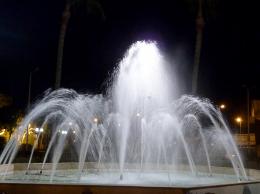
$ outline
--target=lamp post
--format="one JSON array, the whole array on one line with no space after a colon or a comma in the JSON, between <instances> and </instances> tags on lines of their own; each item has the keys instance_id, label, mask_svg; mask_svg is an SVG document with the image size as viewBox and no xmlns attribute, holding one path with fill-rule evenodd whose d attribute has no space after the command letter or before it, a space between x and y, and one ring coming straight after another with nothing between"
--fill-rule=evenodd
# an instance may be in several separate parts
<instances>
[{"instance_id":1,"label":"lamp post","mask_svg":"<svg viewBox=\"0 0 260 194\"><path fill-rule=\"evenodd\" d=\"M246 109L247 113L247 132L248 146L249 148L250 140L250 86L243 84L242 87L246 89L246 99L247 107L246 105L247 109L246 107L247 111Z\"/></svg>"},{"instance_id":2,"label":"lamp post","mask_svg":"<svg viewBox=\"0 0 260 194\"><path fill-rule=\"evenodd\" d=\"M234 120L238 123L239 123L240 133L241 135L242 130L241 132L241 128L242 118L240 117L238 117Z\"/></svg>"},{"instance_id":3,"label":"lamp post","mask_svg":"<svg viewBox=\"0 0 260 194\"><path fill-rule=\"evenodd\" d=\"M250 143L250 92L249 87L246 87L247 93L247 133L248 147L249 149Z\"/></svg>"},{"instance_id":4,"label":"lamp post","mask_svg":"<svg viewBox=\"0 0 260 194\"><path fill-rule=\"evenodd\" d=\"M28 111L30 107L31 95L31 91L32 81L32 77L33 73L37 72L39 69L37 66L36 68L30 71L29 73L29 77L28 90L28 96L27 107Z\"/></svg>"},{"instance_id":5,"label":"lamp post","mask_svg":"<svg viewBox=\"0 0 260 194\"><path fill-rule=\"evenodd\" d=\"M28 93L27 106L27 110L31 109L30 108L31 94L32 78L33 73L37 72L39 69L37 66L36 68L30 71L29 74L29 78L28 89ZM28 151L28 143L29 137L28 139L29 134L29 130L30 126L29 124L26 129L26 151Z\"/></svg>"}]
</instances>

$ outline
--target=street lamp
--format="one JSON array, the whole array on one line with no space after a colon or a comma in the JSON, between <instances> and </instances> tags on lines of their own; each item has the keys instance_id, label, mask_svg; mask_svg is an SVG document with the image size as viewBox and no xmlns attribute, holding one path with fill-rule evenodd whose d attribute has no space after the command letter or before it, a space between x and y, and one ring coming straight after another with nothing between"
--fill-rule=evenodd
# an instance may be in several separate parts
<instances>
[{"instance_id":1,"label":"street lamp","mask_svg":"<svg viewBox=\"0 0 260 194\"><path fill-rule=\"evenodd\" d=\"M37 133L41 133L45 130L42 128L37 128L39 127L35 128L35 132Z\"/></svg>"},{"instance_id":2,"label":"street lamp","mask_svg":"<svg viewBox=\"0 0 260 194\"><path fill-rule=\"evenodd\" d=\"M221 110L224 110L226 107L226 105L224 104L222 104L219 106Z\"/></svg>"},{"instance_id":3,"label":"street lamp","mask_svg":"<svg viewBox=\"0 0 260 194\"><path fill-rule=\"evenodd\" d=\"M42 139L43 139L41 134L45 131L43 130L45 129L41 128L36 127L35 130L36 135L37 133L37 140L38 148L39 150L42 144Z\"/></svg>"},{"instance_id":4,"label":"street lamp","mask_svg":"<svg viewBox=\"0 0 260 194\"><path fill-rule=\"evenodd\" d=\"M62 130L61 133L63 135L67 135L68 132L66 130Z\"/></svg>"},{"instance_id":5,"label":"street lamp","mask_svg":"<svg viewBox=\"0 0 260 194\"><path fill-rule=\"evenodd\" d=\"M238 123L239 123L240 131L240 135L241 133L241 128L242 118L240 117L238 117L234 120Z\"/></svg>"},{"instance_id":6,"label":"street lamp","mask_svg":"<svg viewBox=\"0 0 260 194\"><path fill-rule=\"evenodd\" d=\"M94 123L98 124L99 120L96 116L93 120L94 122Z\"/></svg>"}]
</instances>

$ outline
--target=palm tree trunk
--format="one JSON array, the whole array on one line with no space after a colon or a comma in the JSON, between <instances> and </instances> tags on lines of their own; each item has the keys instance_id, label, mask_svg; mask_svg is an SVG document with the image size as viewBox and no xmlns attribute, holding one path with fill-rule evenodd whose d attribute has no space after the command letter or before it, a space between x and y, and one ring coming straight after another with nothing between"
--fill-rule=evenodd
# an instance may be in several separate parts
<instances>
[{"instance_id":1,"label":"palm tree trunk","mask_svg":"<svg viewBox=\"0 0 260 194\"><path fill-rule=\"evenodd\" d=\"M197 29L196 42L195 49L194 62L192 78L192 94L196 94L197 92L198 84L198 80L199 68L201 51L203 35L204 23L205 25L204 20L202 12L202 0L198 0L199 5L198 9L198 13L196 21L196 31Z\"/></svg>"},{"instance_id":2,"label":"palm tree trunk","mask_svg":"<svg viewBox=\"0 0 260 194\"><path fill-rule=\"evenodd\" d=\"M62 67L63 58L64 44L65 37L67 28L71 13L70 12L70 6L72 6L68 3L66 3L65 8L63 12L61 25L59 38L58 49L57 56L56 71L55 88L56 89L60 88L61 81Z\"/></svg>"}]
</instances>

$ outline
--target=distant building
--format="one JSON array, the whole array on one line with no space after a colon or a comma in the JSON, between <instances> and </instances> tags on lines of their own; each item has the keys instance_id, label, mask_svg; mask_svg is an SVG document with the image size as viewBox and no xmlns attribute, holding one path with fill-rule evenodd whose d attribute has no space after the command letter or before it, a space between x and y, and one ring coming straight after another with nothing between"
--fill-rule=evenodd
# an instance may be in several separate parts
<instances>
[{"instance_id":1,"label":"distant building","mask_svg":"<svg viewBox=\"0 0 260 194\"><path fill-rule=\"evenodd\" d=\"M234 136L233 136L235 141L238 146L243 147L252 146L256 146L256 140L255 135L254 133L250 133L248 138L248 134L234 134Z\"/></svg>"},{"instance_id":2,"label":"distant building","mask_svg":"<svg viewBox=\"0 0 260 194\"><path fill-rule=\"evenodd\" d=\"M252 101L251 114L251 119L252 117L251 121L255 122L256 120L260 120L260 100L254 100Z\"/></svg>"},{"instance_id":3,"label":"distant building","mask_svg":"<svg viewBox=\"0 0 260 194\"><path fill-rule=\"evenodd\" d=\"M251 110L251 114L250 123L252 124L255 131L257 140L257 144L260 144L260 100L253 100L252 103Z\"/></svg>"},{"instance_id":4,"label":"distant building","mask_svg":"<svg viewBox=\"0 0 260 194\"><path fill-rule=\"evenodd\" d=\"M254 129L255 134L256 138L257 150L257 155L259 159L260 157L260 100L252 100L251 108L251 112L250 123L251 125Z\"/></svg>"}]
</instances>

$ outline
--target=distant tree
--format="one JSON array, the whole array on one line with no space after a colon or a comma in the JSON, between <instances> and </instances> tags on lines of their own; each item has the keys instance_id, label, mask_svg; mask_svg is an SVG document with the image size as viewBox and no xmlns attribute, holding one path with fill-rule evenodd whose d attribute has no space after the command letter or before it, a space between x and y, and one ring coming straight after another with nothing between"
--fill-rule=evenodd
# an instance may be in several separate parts
<instances>
[{"instance_id":1,"label":"distant tree","mask_svg":"<svg viewBox=\"0 0 260 194\"><path fill-rule=\"evenodd\" d=\"M12 134L19 124L20 124L23 117L20 111L12 107L5 107L0 109L0 129L5 129L9 134L9 138L10 138Z\"/></svg>"},{"instance_id":2,"label":"distant tree","mask_svg":"<svg viewBox=\"0 0 260 194\"><path fill-rule=\"evenodd\" d=\"M67 29L69 21L71 16L72 8L76 8L80 6L84 6L86 7L88 12L93 13L95 12L101 15L102 19L106 18L105 17L102 7L98 0L66 0L65 7L62 16L60 31L57 56L56 70L55 89L56 89L60 88L62 71L63 55L64 47L64 43Z\"/></svg>"},{"instance_id":3,"label":"distant tree","mask_svg":"<svg viewBox=\"0 0 260 194\"><path fill-rule=\"evenodd\" d=\"M12 125L8 128L9 135L9 139L13 133L21 123L24 117L23 115L19 110L13 117L13 121L14 121Z\"/></svg>"},{"instance_id":4,"label":"distant tree","mask_svg":"<svg viewBox=\"0 0 260 194\"><path fill-rule=\"evenodd\" d=\"M197 93L198 85L198 79L200 62L201 50L202 49L203 33L205 24L205 20L209 20L208 19L216 16L218 0L185 0L192 13L196 13L196 37L195 48L194 61L192 77L192 94L196 94Z\"/></svg>"},{"instance_id":5,"label":"distant tree","mask_svg":"<svg viewBox=\"0 0 260 194\"><path fill-rule=\"evenodd\" d=\"M4 137L0 136L0 151L2 151L6 143L6 139Z\"/></svg>"},{"instance_id":6,"label":"distant tree","mask_svg":"<svg viewBox=\"0 0 260 194\"><path fill-rule=\"evenodd\" d=\"M0 94L0 108L6 107L11 105L12 103L12 98L4 94Z\"/></svg>"}]
</instances>

